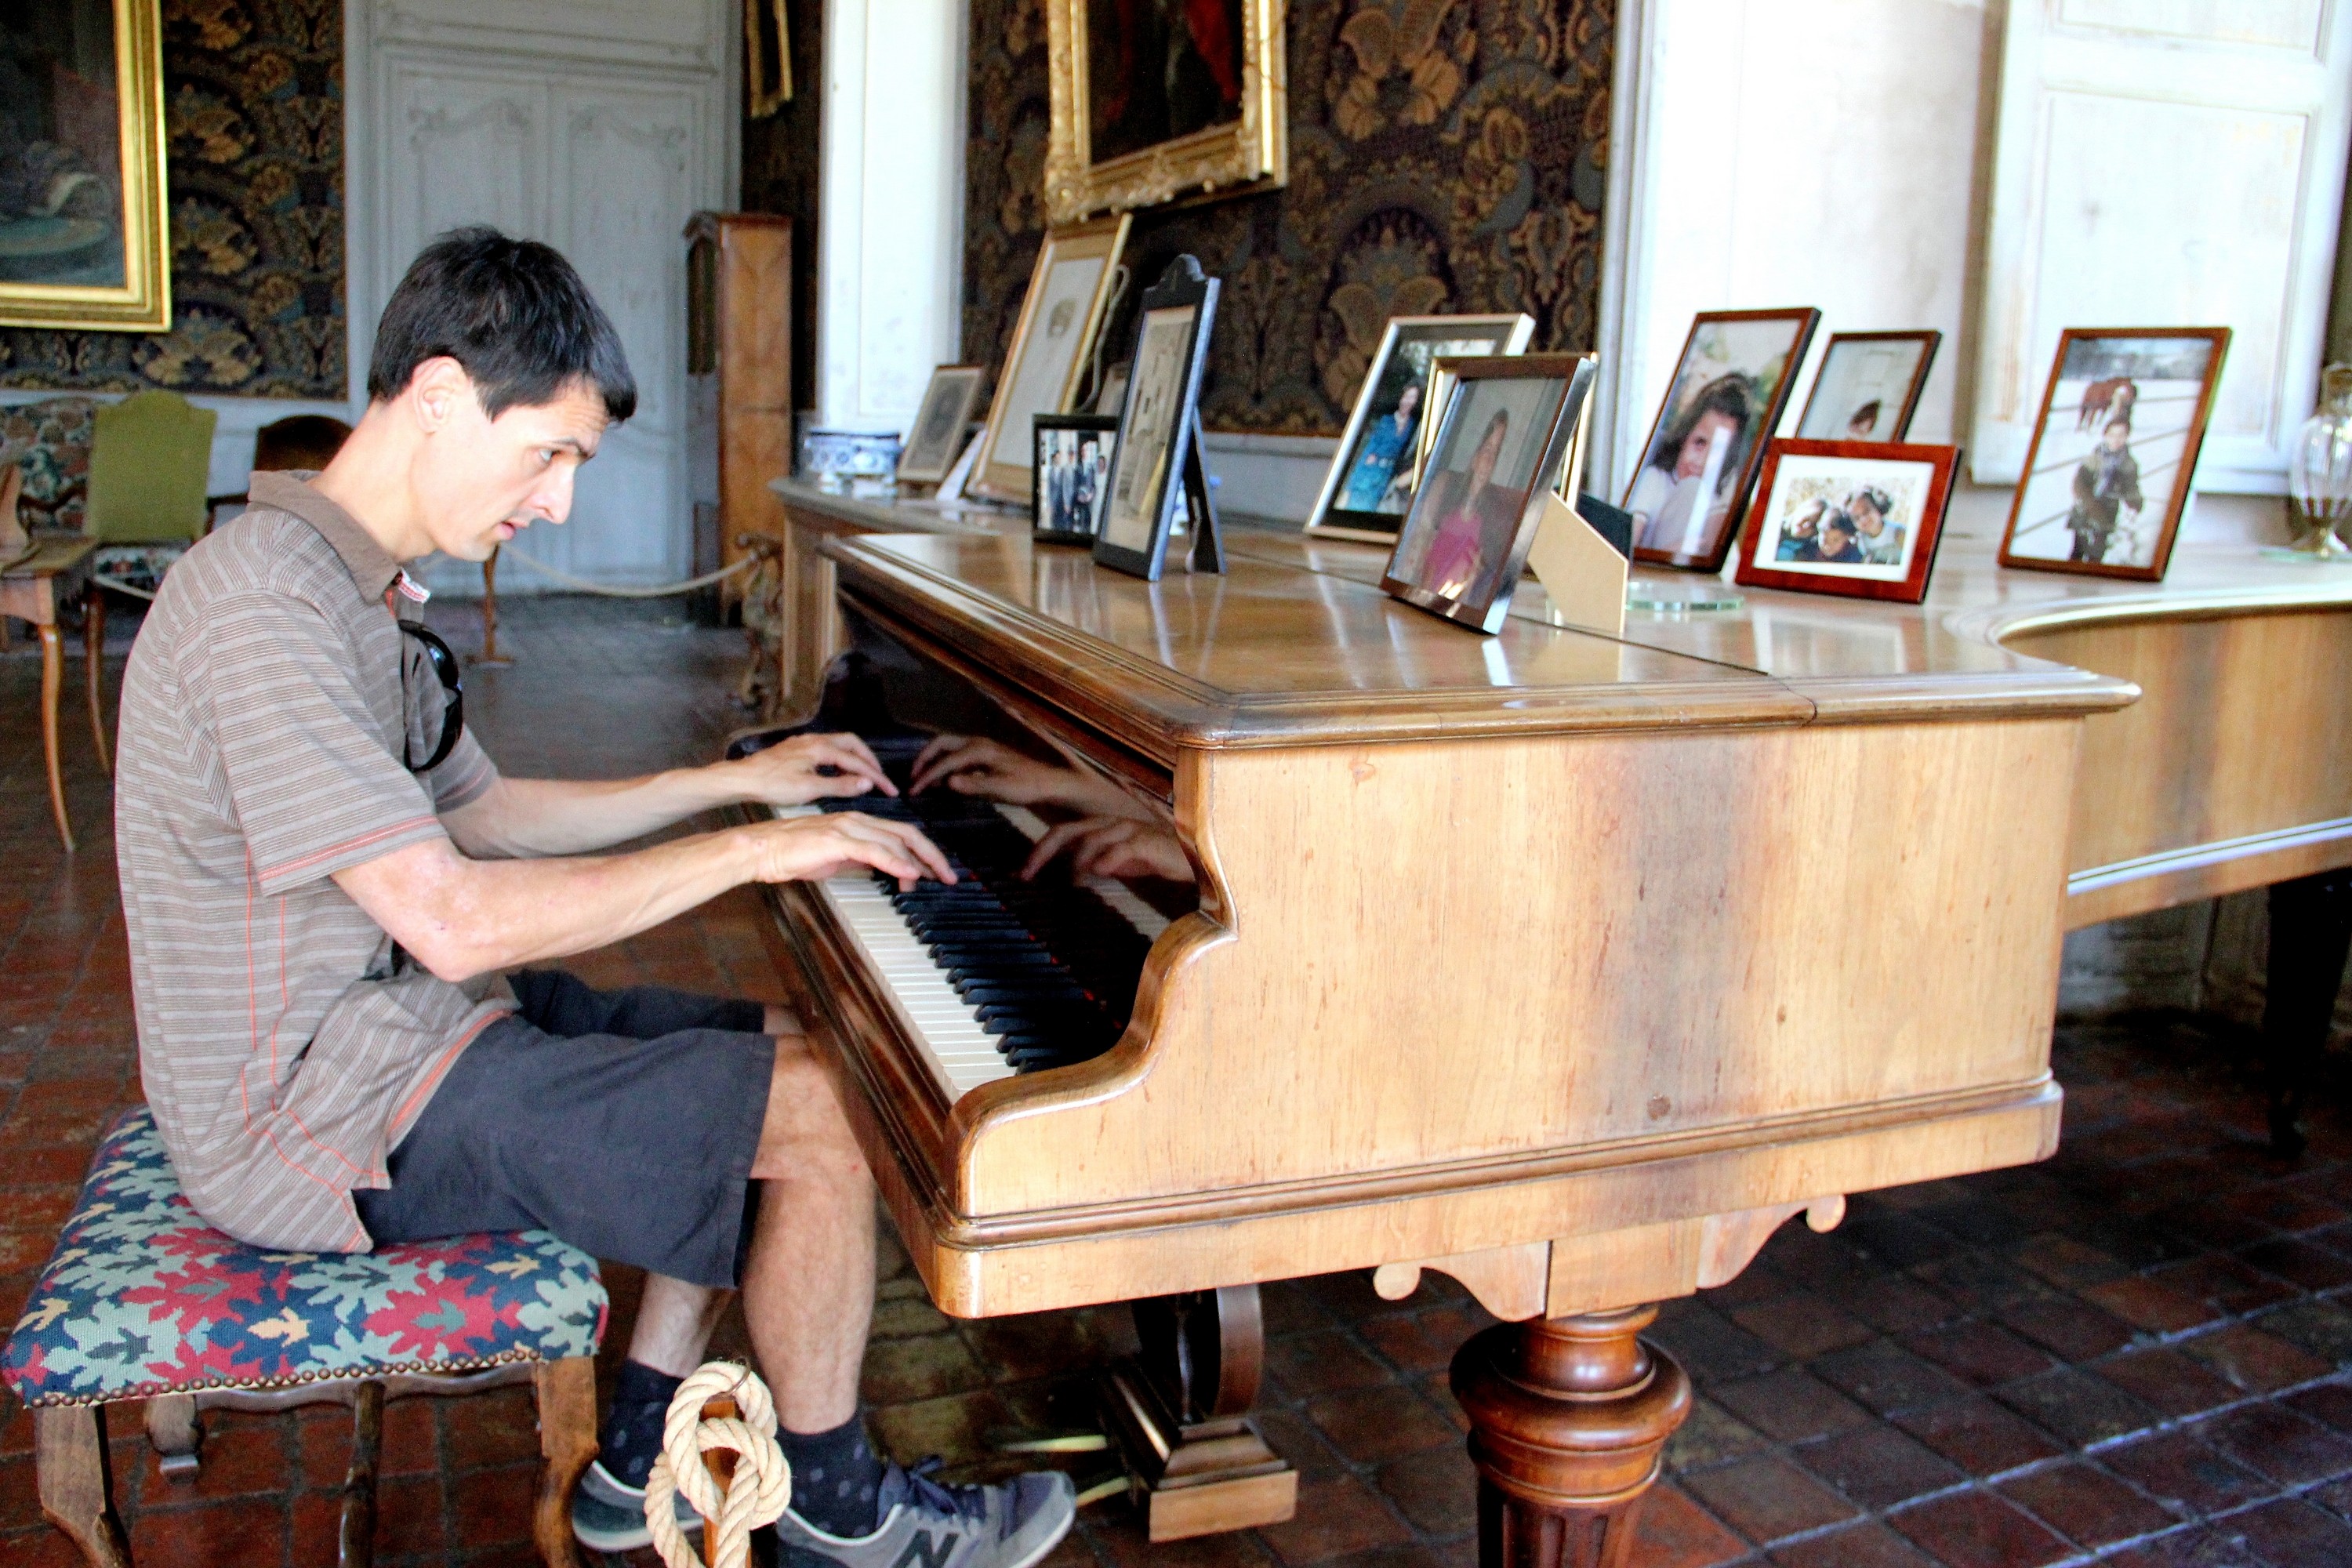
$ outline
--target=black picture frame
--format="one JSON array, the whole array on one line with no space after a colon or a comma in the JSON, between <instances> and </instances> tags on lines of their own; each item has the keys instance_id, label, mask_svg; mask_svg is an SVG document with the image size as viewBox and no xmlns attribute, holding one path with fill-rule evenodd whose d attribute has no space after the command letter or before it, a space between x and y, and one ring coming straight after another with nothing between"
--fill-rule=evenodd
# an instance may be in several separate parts
<instances>
[{"instance_id":1,"label":"black picture frame","mask_svg":"<svg viewBox=\"0 0 2352 1568\"><path fill-rule=\"evenodd\" d=\"M1201 480L1197 404L1220 288L1219 279L1204 276L1196 257L1183 253L1173 259L1158 282L1140 296L1129 375L1099 531L1093 542L1096 562L1154 582L1162 576L1175 510L1195 482L1205 500L1205 482ZM1213 508L1195 547L1196 563L1216 538Z\"/></svg>"},{"instance_id":2,"label":"black picture frame","mask_svg":"<svg viewBox=\"0 0 2352 1568\"><path fill-rule=\"evenodd\" d=\"M1039 542L1092 546L1106 503L1111 462L1106 460L1100 472L1092 478L1088 526L1081 530L1057 525L1056 512L1069 503L1053 493L1051 458L1057 455L1063 437L1094 436L1102 450L1097 455L1115 457L1118 419L1111 416L1088 415L1039 415L1033 418L1034 483L1031 508L1034 539ZM1082 439L1070 444L1082 448Z\"/></svg>"},{"instance_id":3,"label":"black picture frame","mask_svg":"<svg viewBox=\"0 0 2352 1568\"><path fill-rule=\"evenodd\" d=\"M1439 361L1438 365L1454 379L1431 450L1429 466L1382 576L1381 588L1392 596L1437 616L1490 634L1500 628L1550 500L1558 495L1579 421L1587 415L1598 366L1591 355L1550 353ZM1484 510L1491 522L1511 527L1507 543L1497 552L1485 547L1501 540L1481 540L1471 576L1433 581L1433 562L1447 521ZM1481 391L1514 382L1559 387L1556 402L1546 390L1520 407L1537 413L1540 441L1508 434L1509 407ZM1494 436L1498 455L1509 445L1513 479L1496 483L1495 457L1463 471L1455 461L1466 438L1475 450L1488 437L1486 431L1472 438L1462 421L1494 402L1493 418L1479 411L1475 416L1504 431ZM1457 486L1445 483L1465 472L1474 477ZM1525 458L1525 484L1515 475Z\"/></svg>"}]
</instances>

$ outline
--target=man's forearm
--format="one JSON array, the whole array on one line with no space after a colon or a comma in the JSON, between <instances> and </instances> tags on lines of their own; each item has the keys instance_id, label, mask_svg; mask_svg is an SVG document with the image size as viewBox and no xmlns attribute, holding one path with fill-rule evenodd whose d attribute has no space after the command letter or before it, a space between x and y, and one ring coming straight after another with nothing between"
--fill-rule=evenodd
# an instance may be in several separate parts
<instances>
[{"instance_id":1,"label":"man's forearm","mask_svg":"<svg viewBox=\"0 0 2352 1568\"><path fill-rule=\"evenodd\" d=\"M698 814L744 798L723 766L681 769L618 781L569 781L500 777L485 795L443 817L454 839L469 856L526 858L585 854L643 837Z\"/></svg>"}]
</instances>

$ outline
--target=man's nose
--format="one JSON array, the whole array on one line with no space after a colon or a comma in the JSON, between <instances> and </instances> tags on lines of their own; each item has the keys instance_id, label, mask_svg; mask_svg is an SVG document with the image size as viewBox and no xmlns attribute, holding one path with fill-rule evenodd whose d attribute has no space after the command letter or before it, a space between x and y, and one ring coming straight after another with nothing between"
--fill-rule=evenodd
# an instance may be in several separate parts
<instances>
[{"instance_id":1,"label":"man's nose","mask_svg":"<svg viewBox=\"0 0 2352 1568\"><path fill-rule=\"evenodd\" d=\"M573 469L568 466L561 466L550 473L533 493L531 505L541 517L551 524L561 525L567 521L573 499Z\"/></svg>"}]
</instances>

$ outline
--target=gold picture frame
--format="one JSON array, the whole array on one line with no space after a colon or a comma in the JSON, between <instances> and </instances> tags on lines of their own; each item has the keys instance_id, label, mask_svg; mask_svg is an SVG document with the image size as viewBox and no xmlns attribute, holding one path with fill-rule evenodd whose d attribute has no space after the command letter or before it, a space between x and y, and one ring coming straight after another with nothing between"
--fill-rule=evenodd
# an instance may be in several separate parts
<instances>
[{"instance_id":1,"label":"gold picture frame","mask_svg":"<svg viewBox=\"0 0 2352 1568\"><path fill-rule=\"evenodd\" d=\"M999 371L969 490L983 497L1025 506L1032 500L1034 455L1030 421L1036 416L1069 413L1112 297L1131 219L1124 214L1049 230L1042 244L1004 363Z\"/></svg>"},{"instance_id":2,"label":"gold picture frame","mask_svg":"<svg viewBox=\"0 0 2352 1568\"><path fill-rule=\"evenodd\" d=\"M55 68L103 112L105 96L111 94L117 134L110 147L89 129L104 121L82 115L79 128L61 127L55 137L32 139L48 149L44 201L50 208L0 222L0 325L154 332L170 328L169 236L159 0L112 0L111 81L97 80L90 66L104 69L107 40L74 39L71 16L61 15L56 33L83 56ZM58 0L32 0L35 8L72 12ZM117 203L100 200L110 184Z\"/></svg>"},{"instance_id":3,"label":"gold picture frame","mask_svg":"<svg viewBox=\"0 0 2352 1568\"><path fill-rule=\"evenodd\" d=\"M784 0L743 0L746 45L747 117L755 121L774 115L793 97L794 87L790 55L789 26Z\"/></svg>"},{"instance_id":4,"label":"gold picture frame","mask_svg":"<svg viewBox=\"0 0 2352 1568\"><path fill-rule=\"evenodd\" d=\"M1223 37L1223 9L1199 13L1216 19L1213 39L1202 38L1202 24L1185 10L1187 34L1155 52L1119 48L1111 26L1124 15L1118 0L1047 0L1050 128L1044 183L1049 220L1066 224L1102 211L1124 212L1187 196L1282 186L1287 176L1285 41L1286 0L1237 0L1239 38ZM1107 68L1124 58L1132 82L1113 81ZM1102 39L1090 36L1090 16L1101 24Z\"/></svg>"}]
</instances>

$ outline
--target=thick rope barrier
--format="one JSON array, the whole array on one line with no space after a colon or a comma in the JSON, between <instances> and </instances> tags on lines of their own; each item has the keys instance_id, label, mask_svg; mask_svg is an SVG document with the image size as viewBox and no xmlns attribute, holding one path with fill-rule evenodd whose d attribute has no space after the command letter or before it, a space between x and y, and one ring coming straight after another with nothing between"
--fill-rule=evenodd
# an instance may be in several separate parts
<instances>
[{"instance_id":1,"label":"thick rope barrier","mask_svg":"<svg viewBox=\"0 0 2352 1568\"><path fill-rule=\"evenodd\" d=\"M751 567L758 557L748 555L727 566L696 577L669 584L644 588L606 586L551 566L509 546L501 549L499 560L517 560L567 587L584 593L619 598L655 598L689 593L721 581Z\"/></svg>"},{"instance_id":2,"label":"thick rope barrier","mask_svg":"<svg viewBox=\"0 0 2352 1568\"><path fill-rule=\"evenodd\" d=\"M752 1530L780 1519L792 1497L790 1468L776 1440L777 1423L770 1390L751 1369L728 1362L706 1363L683 1381L666 1414L663 1447L646 1481L645 1510L654 1546L667 1568L703 1568L703 1562L677 1522L674 1499L680 1491L706 1521L706 1542L711 1553L708 1568L747 1568ZM729 1450L738 1457L731 1481L723 1488L700 1458L705 1452ZM732 1400L739 1415L706 1417L705 1405L716 1399Z\"/></svg>"}]
</instances>

